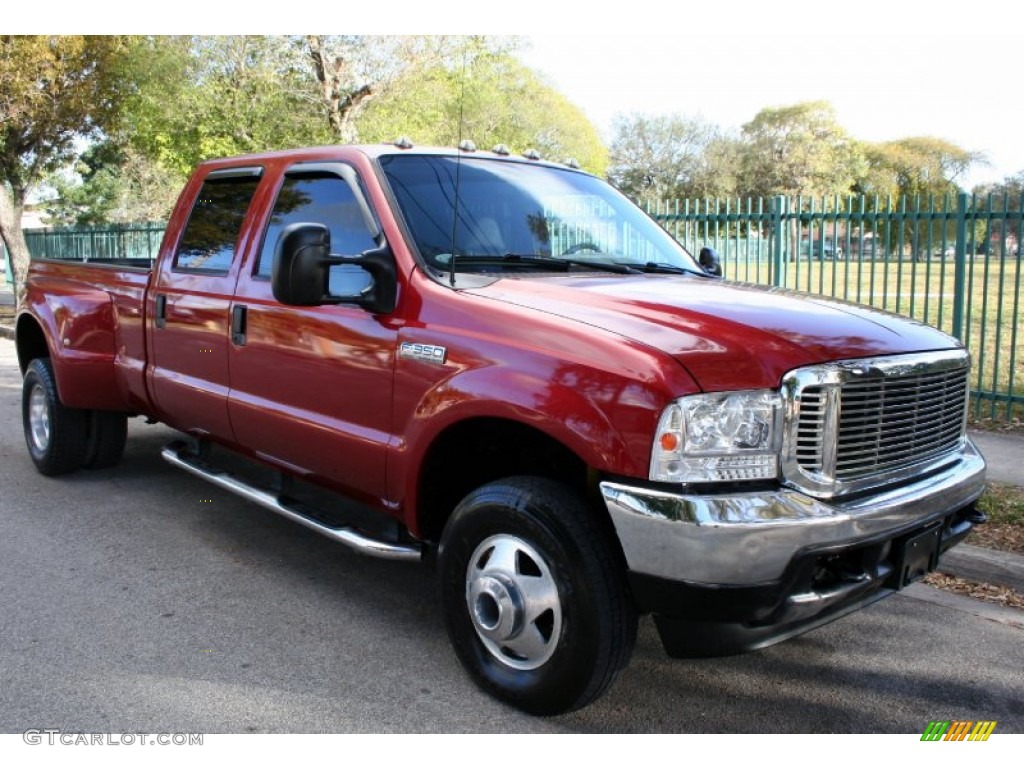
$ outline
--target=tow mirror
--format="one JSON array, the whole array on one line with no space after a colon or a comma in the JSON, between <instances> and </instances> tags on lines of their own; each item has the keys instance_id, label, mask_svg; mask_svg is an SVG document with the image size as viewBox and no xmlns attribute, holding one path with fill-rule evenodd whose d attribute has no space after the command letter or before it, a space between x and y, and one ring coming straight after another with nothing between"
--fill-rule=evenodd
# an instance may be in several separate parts
<instances>
[{"instance_id":1,"label":"tow mirror","mask_svg":"<svg viewBox=\"0 0 1024 768\"><path fill-rule=\"evenodd\" d=\"M291 224L283 230L276 244L271 276L272 291L276 299L283 304L298 306L313 306L348 303L360 306L375 314L387 314L394 310L397 297L397 274L392 254L386 244L354 257L339 256L330 254L330 231L325 225L312 223ZM368 283L359 293L343 295L330 294L330 268L337 265L348 265L360 268L370 275Z\"/></svg>"},{"instance_id":2,"label":"tow mirror","mask_svg":"<svg viewBox=\"0 0 1024 768\"><path fill-rule=\"evenodd\" d=\"M706 246L701 248L698 259L700 265L705 272L713 276L719 277L723 277L723 271L720 259L716 249Z\"/></svg>"}]
</instances>

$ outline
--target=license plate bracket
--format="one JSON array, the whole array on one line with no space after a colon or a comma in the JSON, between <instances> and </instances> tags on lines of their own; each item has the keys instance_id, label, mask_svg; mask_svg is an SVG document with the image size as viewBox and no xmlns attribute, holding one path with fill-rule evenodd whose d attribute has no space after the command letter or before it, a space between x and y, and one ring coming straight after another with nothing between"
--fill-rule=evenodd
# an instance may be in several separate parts
<instances>
[{"instance_id":1,"label":"license plate bracket","mask_svg":"<svg viewBox=\"0 0 1024 768\"><path fill-rule=\"evenodd\" d=\"M918 580L937 568L942 529L941 524L937 524L904 540L900 546L899 553L899 583L898 588L902 588Z\"/></svg>"}]
</instances>

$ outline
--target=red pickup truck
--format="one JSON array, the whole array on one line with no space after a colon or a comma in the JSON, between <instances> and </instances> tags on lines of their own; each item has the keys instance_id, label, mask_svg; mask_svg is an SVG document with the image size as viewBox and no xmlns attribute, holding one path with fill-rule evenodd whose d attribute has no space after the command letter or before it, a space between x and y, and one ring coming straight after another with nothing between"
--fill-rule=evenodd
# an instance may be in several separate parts
<instances>
[{"instance_id":1,"label":"red pickup truck","mask_svg":"<svg viewBox=\"0 0 1024 768\"><path fill-rule=\"evenodd\" d=\"M667 652L674 656L736 653L786 639L877 600L934 568L938 557L982 519L973 506L984 485L984 461L964 434L970 358L954 338L916 322L855 305L720 280L710 253L697 260L613 187L575 168L496 151L422 149L401 141L395 145L327 147L217 160L200 166L177 201L156 264L35 262L17 327L17 352L24 375L23 416L28 452L39 471L49 475L116 464L123 452L128 415L162 421L185 434L162 452L169 462L369 555L434 563L450 640L463 665L482 688L526 711L551 714L583 706L603 692L629 660L639 615L652 614Z\"/></svg>"}]
</instances>

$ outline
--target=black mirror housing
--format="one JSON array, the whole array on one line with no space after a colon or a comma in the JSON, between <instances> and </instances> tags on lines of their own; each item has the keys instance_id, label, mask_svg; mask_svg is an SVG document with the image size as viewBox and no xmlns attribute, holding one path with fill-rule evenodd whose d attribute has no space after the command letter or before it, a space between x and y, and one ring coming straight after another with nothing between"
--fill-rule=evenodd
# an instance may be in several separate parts
<instances>
[{"instance_id":1,"label":"black mirror housing","mask_svg":"<svg viewBox=\"0 0 1024 768\"><path fill-rule=\"evenodd\" d=\"M316 306L322 304L327 295L330 260L330 232L326 226L319 224L296 223L285 228L279 236L272 265L271 283L274 296L280 303L296 306Z\"/></svg>"},{"instance_id":2,"label":"black mirror housing","mask_svg":"<svg viewBox=\"0 0 1024 768\"><path fill-rule=\"evenodd\" d=\"M716 249L706 246L701 248L698 259L700 265L705 272L713 276L719 277L723 277L723 271L720 259Z\"/></svg>"},{"instance_id":3,"label":"black mirror housing","mask_svg":"<svg viewBox=\"0 0 1024 768\"><path fill-rule=\"evenodd\" d=\"M327 304L353 303L375 314L387 314L394 310L397 298L397 272L392 253L386 244L355 257L336 256L330 254L330 231L325 225L312 223L298 223L287 226L278 238L272 267L271 280L273 294L280 303L295 306L317 306ZM329 294L330 266L350 263L367 271L372 279L372 284L359 294L347 296Z\"/></svg>"}]
</instances>

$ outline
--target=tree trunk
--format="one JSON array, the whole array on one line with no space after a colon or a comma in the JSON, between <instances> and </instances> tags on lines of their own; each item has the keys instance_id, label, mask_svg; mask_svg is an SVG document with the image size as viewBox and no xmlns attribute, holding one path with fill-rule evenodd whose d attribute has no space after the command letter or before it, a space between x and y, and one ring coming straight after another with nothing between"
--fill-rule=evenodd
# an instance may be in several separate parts
<instances>
[{"instance_id":1,"label":"tree trunk","mask_svg":"<svg viewBox=\"0 0 1024 768\"><path fill-rule=\"evenodd\" d=\"M28 248L21 225L25 201L25 190L0 184L0 234L6 246L14 282L13 288L18 309L24 303L26 281L30 259Z\"/></svg>"},{"instance_id":2,"label":"tree trunk","mask_svg":"<svg viewBox=\"0 0 1024 768\"><path fill-rule=\"evenodd\" d=\"M342 143L354 143L358 141L356 119L367 104L376 94L374 88L368 84L357 87L346 85L345 79L348 63L340 56L331 55L327 44L322 36L311 35L306 37L306 51L313 66L314 74L320 89L320 97L332 132L337 140Z\"/></svg>"}]
</instances>

